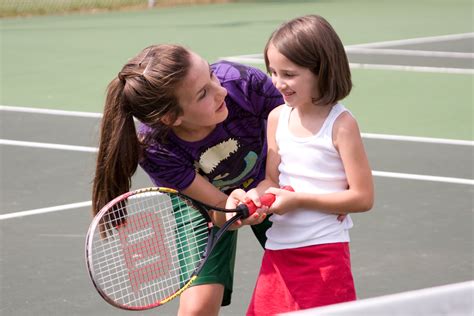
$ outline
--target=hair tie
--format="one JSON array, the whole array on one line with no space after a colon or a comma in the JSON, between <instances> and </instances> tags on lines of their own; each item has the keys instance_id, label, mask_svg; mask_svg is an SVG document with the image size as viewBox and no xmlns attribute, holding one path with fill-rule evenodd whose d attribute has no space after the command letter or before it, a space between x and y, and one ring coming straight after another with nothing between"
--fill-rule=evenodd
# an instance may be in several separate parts
<instances>
[{"instance_id":1,"label":"hair tie","mask_svg":"<svg viewBox=\"0 0 474 316\"><path fill-rule=\"evenodd\" d=\"M121 82L121 83L125 85L126 83L126 79L124 75L123 76L122 72L119 72L118 74L118 78Z\"/></svg>"}]
</instances>

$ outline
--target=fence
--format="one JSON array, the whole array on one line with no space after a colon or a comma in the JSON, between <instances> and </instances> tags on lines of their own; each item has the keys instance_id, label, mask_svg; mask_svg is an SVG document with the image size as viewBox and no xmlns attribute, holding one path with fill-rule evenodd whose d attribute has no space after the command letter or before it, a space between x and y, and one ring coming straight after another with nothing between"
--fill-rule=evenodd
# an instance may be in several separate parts
<instances>
[{"instance_id":1,"label":"fence","mask_svg":"<svg viewBox=\"0 0 474 316\"><path fill-rule=\"evenodd\" d=\"M0 17L33 15L59 14L80 11L107 10L113 10L125 8L143 8L152 7L160 5L190 4L222 2L230 2L225 0L0 0Z\"/></svg>"}]
</instances>

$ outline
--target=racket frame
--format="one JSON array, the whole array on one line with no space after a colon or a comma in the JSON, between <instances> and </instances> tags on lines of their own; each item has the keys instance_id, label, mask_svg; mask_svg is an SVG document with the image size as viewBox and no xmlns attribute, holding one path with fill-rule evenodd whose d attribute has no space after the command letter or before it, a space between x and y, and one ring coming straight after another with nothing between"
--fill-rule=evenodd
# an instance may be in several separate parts
<instances>
[{"instance_id":1,"label":"racket frame","mask_svg":"<svg viewBox=\"0 0 474 316\"><path fill-rule=\"evenodd\" d=\"M238 205L236 209L228 209L212 206L192 198L173 189L164 187L147 187L127 192L115 198L105 205L96 215L90 225L86 236L85 249L85 260L89 276L96 290L104 300L113 306L126 310L145 310L160 306L168 302L181 295L183 291L190 287L200 273L212 251L222 236L237 220L245 218L249 216L249 208L244 204ZM92 262L92 246L94 239L94 234L99 228L105 216L117 203L128 200L132 196L149 192L166 193L164 194L176 195L192 202L192 206L199 212L208 225L207 229L208 239L200 260L196 267L184 285L171 295L157 302L143 306L131 306L118 303L106 294L96 281L94 268ZM213 230L214 225L207 211L218 211L226 213L237 213L215 232Z\"/></svg>"}]
</instances>

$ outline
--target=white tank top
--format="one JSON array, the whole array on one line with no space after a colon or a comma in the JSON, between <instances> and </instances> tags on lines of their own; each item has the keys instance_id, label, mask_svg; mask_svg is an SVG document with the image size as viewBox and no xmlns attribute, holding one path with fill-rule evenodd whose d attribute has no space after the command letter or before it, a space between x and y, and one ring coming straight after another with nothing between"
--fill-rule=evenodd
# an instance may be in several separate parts
<instances>
[{"instance_id":1,"label":"white tank top","mask_svg":"<svg viewBox=\"0 0 474 316\"><path fill-rule=\"evenodd\" d=\"M292 108L286 105L282 105L276 132L276 140L279 150L281 161L279 168L280 175L279 180L280 185L291 185L296 192L304 192L322 194L346 190L348 185L342 161L337 151L334 147L332 137L332 130L335 121L340 114L348 110L342 104L336 104L332 108L321 128L316 134L308 137L297 137L292 135L288 128L289 119ZM266 233L267 237L266 248L274 250L296 248L319 244L342 242L349 242L349 229L354 225L349 215L342 223L337 220L338 216L314 210L299 209L282 215L273 214L270 219L273 223L271 228Z\"/></svg>"}]
</instances>

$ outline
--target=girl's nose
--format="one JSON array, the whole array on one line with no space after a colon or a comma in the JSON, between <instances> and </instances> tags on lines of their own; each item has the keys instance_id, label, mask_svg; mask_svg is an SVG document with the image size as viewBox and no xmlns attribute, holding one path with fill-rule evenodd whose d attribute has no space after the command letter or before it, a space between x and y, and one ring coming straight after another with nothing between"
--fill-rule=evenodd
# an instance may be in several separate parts
<instances>
[{"instance_id":1,"label":"girl's nose","mask_svg":"<svg viewBox=\"0 0 474 316\"><path fill-rule=\"evenodd\" d=\"M286 87L286 85L284 81L278 78L274 78L273 81L274 84L277 89L280 90Z\"/></svg>"},{"instance_id":2,"label":"girl's nose","mask_svg":"<svg viewBox=\"0 0 474 316\"><path fill-rule=\"evenodd\" d=\"M224 100L227 95L227 93L228 93L226 89L219 84L218 89L218 93L216 94L220 101L222 99L221 103Z\"/></svg>"}]
</instances>

